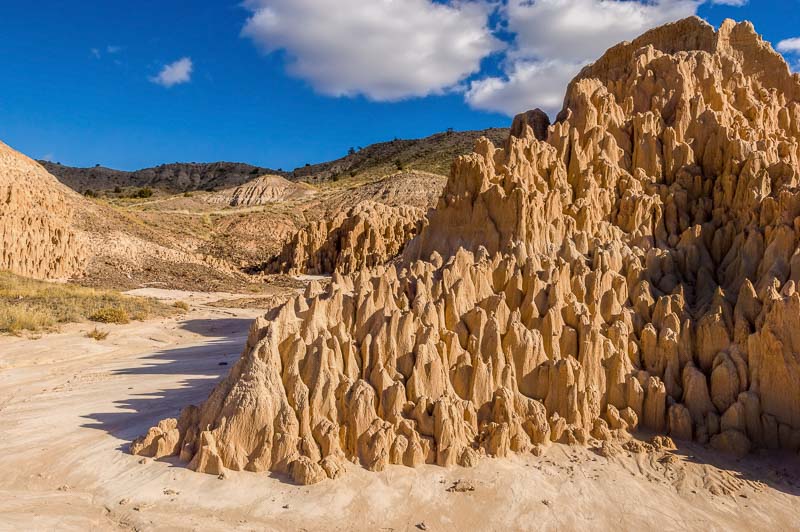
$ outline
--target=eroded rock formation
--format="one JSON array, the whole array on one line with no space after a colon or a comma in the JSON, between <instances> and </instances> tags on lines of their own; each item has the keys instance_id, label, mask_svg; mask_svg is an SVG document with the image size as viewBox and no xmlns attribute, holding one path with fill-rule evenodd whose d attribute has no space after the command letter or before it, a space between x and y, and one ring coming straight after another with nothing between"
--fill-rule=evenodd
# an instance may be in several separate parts
<instances>
[{"instance_id":1,"label":"eroded rock formation","mask_svg":"<svg viewBox=\"0 0 800 532\"><path fill-rule=\"evenodd\" d=\"M264 175L238 186L218 192L208 197L208 202L228 205L234 207L263 205L268 203L286 201L310 196L314 194L314 189L308 185L299 183L294 183L278 175Z\"/></svg>"},{"instance_id":2,"label":"eroded rock formation","mask_svg":"<svg viewBox=\"0 0 800 532\"><path fill-rule=\"evenodd\" d=\"M405 248L402 262L346 276L335 273L325 292L315 287L254 323L243 356L201 407L188 406L177 420L166 420L131 445L132 453L156 456L179 454L194 470L216 474L225 469L285 472L302 484L340 475L348 461L376 471L390 464L472 465L480 456L535 451L552 441L574 443L623 438L637 426L741 454L753 447L799 449L800 441L800 253L797 248L800 231L800 80L747 23L724 22L718 32L694 17L653 30L633 42L615 46L569 84L564 109L541 141L527 125L501 148L480 140L473 154L458 159L428 226Z\"/></svg>"},{"instance_id":3,"label":"eroded rock formation","mask_svg":"<svg viewBox=\"0 0 800 532\"><path fill-rule=\"evenodd\" d=\"M300 230L285 244L280 254L267 265L266 270L274 273L309 274L328 274L334 271L349 273L381 264L398 255L409 240L418 234L425 221L423 209L407 206L393 207L373 201L363 201L350 209L339 213L332 218L315 222Z\"/></svg>"},{"instance_id":4,"label":"eroded rock formation","mask_svg":"<svg viewBox=\"0 0 800 532\"><path fill-rule=\"evenodd\" d=\"M82 199L61 184L37 163L0 142L0 269L35 278L66 278L80 272L86 262L87 254L83 241L72 227L74 208Z\"/></svg>"}]
</instances>

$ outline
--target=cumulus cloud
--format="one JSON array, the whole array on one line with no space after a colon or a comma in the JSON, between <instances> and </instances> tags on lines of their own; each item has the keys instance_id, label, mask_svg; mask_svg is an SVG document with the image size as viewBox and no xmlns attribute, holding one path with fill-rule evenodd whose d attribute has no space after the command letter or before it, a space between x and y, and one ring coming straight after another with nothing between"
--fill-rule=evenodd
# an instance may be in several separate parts
<instances>
[{"instance_id":1,"label":"cumulus cloud","mask_svg":"<svg viewBox=\"0 0 800 532\"><path fill-rule=\"evenodd\" d=\"M489 77L473 81L465 95L466 100L473 108L502 113L510 116L533 107L538 107L553 115L561 106L566 85L580 70L582 64L555 60L519 61L510 63L504 77Z\"/></svg>"},{"instance_id":2,"label":"cumulus cloud","mask_svg":"<svg viewBox=\"0 0 800 532\"><path fill-rule=\"evenodd\" d=\"M320 93L336 96L364 95L373 100L388 101L441 93L453 87L480 70L481 60L502 47L502 43L493 36L488 24L492 6L485 0L456 0L446 3L427 0L339 0L334 3L311 0L246 0L244 4L252 13L241 33L266 52L285 51L290 74L307 81Z\"/></svg>"},{"instance_id":3,"label":"cumulus cloud","mask_svg":"<svg viewBox=\"0 0 800 532\"><path fill-rule=\"evenodd\" d=\"M658 0L654 2L627 0L510 0L500 9L509 31L515 38L503 61L503 75L474 80L466 93L466 100L473 108L511 115L538 106L553 115L560 109L566 85L582 66L597 58L600 52L621 41L632 39L650 28L695 14L700 2L695 0Z\"/></svg>"},{"instance_id":4,"label":"cumulus cloud","mask_svg":"<svg viewBox=\"0 0 800 532\"><path fill-rule=\"evenodd\" d=\"M800 53L800 37L795 37L782 40L778 43L776 47L779 52L786 53Z\"/></svg>"},{"instance_id":5,"label":"cumulus cloud","mask_svg":"<svg viewBox=\"0 0 800 532\"><path fill-rule=\"evenodd\" d=\"M159 74L150 78L151 82L167 87L171 87L178 84L188 83L191 79L191 75L193 68L192 58L184 57L163 67Z\"/></svg>"}]
</instances>

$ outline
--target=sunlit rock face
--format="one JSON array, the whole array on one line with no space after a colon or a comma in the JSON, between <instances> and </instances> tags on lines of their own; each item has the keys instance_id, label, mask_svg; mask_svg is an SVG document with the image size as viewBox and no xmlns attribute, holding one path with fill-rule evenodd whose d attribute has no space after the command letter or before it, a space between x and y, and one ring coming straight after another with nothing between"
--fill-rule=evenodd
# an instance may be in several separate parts
<instances>
[{"instance_id":1,"label":"sunlit rock face","mask_svg":"<svg viewBox=\"0 0 800 532\"><path fill-rule=\"evenodd\" d=\"M272 273L311 274L329 274L335 271L347 274L382 264L397 256L408 242L419 232L426 222L424 210L413 206L391 206L368 200L359 203L347 210L338 212L331 218L314 222L295 233L283 247L280 253L267 264L266 270Z\"/></svg>"},{"instance_id":2,"label":"sunlit rock face","mask_svg":"<svg viewBox=\"0 0 800 532\"><path fill-rule=\"evenodd\" d=\"M61 184L36 162L0 142L0 270L6 270L25 276L43 279L53 279L68 278L81 272L87 260L87 254L83 240L73 226L75 210L84 200Z\"/></svg>"},{"instance_id":3,"label":"sunlit rock face","mask_svg":"<svg viewBox=\"0 0 800 532\"><path fill-rule=\"evenodd\" d=\"M743 453L753 448L800 448L800 292L798 160L800 156L800 80L748 23L725 22L718 31L693 17L652 30L631 43L617 45L570 83L560 117L541 135L525 119L503 147L479 140L473 154L458 158L436 209L396 263L334 277L324 292L316 286L254 323L243 356L202 406L185 408L178 420L166 420L132 445L131 452L155 456L179 454L194 469L212 474L228 469L286 473L302 484L340 475L349 461L377 471L389 464L472 465L483 455L536 452L552 441L583 445L592 440L624 439L639 426L680 439L703 441L722 451Z\"/></svg>"}]
</instances>

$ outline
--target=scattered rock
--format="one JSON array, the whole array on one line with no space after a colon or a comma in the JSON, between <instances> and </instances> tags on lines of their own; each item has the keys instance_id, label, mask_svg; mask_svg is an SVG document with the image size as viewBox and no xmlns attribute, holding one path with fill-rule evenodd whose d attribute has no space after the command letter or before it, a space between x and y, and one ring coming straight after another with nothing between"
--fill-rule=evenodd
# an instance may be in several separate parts
<instances>
[{"instance_id":1,"label":"scattered rock","mask_svg":"<svg viewBox=\"0 0 800 532\"><path fill-rule=\"evenodd\" d=\"M474 483L468 480L460 479L456 481L446 490L449 492L470 492L475 491L475 487Z\"/></svg>"}]
</instances>

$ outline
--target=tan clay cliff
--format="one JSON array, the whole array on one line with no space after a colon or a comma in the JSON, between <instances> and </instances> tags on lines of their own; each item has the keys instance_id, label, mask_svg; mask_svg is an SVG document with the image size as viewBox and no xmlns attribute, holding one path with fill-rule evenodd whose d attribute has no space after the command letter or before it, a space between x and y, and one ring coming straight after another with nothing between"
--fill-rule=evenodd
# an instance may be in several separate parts
<instances>
[{"instance_id":1,"label":"tan clay cliff","mask_svg":"<svg viewBox=\"0 0 800 532\"><path fill-rule=\"evenodd\" d=\"M372 201L363 201L347 211L341 212L330 219L315 222L297 232L283 248L280 254L267 266L267 270L274 273L307 274L328 274L334 272L349 273L379 265L398 255L408 241L417 234L425 222L424 210L408 206L393 207Z\"/></svg>"},{"instance_id":2,"label":"tan clay cliff","mask_svg":"<svg viewBox=\"0 0 800 532\"><path fill-rule=\"evenodd\" d=\"M351 273L363 268L370 268L395 258L426 222L425 213L436 204L447 179L442 176L419 171L409 170L395 173L369 183L333 192L317 206L326 214L297 231L283 246L279 253L262 266L263 270L272 273L308 274Z\"/></svg>"},{"instance_id":3,"label":"tan clay cliff","mask_svg":"<svg viewBox=\"0 0 800 532\"><path fill-rule=\"evenodd\" d=\"M800 175L800 80L747 23L724 22L718 31L693 17L652 30L631 43L615 46L568 85L563 112L541 140L528 125L499 148L482 139L473 153L457 160L437 207L418 236L407 245L400 262L345 276L337 273L324 291L312 285L307 292L254 322L243 356L201 407L187 406L178 419L167 419L131 444L132 453L157 457L178 455L196 471L218 474L227 469L287 473L299 484L338 477L351 462L376 471L390 464L473 465L480 457L539 451L551 442L576 444L627 439L636 428L707 443L723 451L746 454L752 447L800 449L800 264Z\"/></svg>"},{"instance_id":4,"label":"tan clay cliff","mask_svg":"<svg viewBox=\"0 0 800 532\"><path fill-rule=\"evenodd\" d=\"M8 270L17 274L37 278L67 278L81 271L86 261L87 255L83 239L78 236L73 227L75 206L84 200L60 183L37 163L0 142L0 270Z\"/></svg>"}]
</instances>

